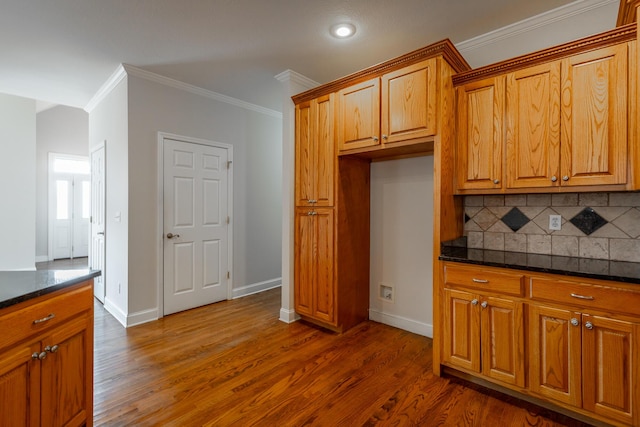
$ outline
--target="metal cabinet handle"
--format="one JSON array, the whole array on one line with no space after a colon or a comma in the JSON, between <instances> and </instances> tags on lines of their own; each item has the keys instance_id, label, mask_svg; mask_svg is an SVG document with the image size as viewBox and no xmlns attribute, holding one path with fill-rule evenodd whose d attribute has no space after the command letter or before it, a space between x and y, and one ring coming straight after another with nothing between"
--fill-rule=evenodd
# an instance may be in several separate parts
<instances>
[{"instance_id":1,"label":"metal cabinet handle","mask_svg":"<svg viewBox=\"0 0 640 427\"><path fill-rule=\"evenodd\" d=\"M33 323L33 324L37 324L49 321L55 317L55 314L52 313L47 316L43 318L34 320Z\"/></svg>"},{"instance_id":2,"label":"metal cabinet handle","mask_svg":"<svg viewBox=\"0 0 640 427\"><path fill-rule=\"evenodd\" d=\"M32 360L43 360L47 357L47 353L46 352L42 352L38 353L39 352L34 352L31 357L32 357Z\"/></svg>"},{"instance_id":3,"label":"metal cabinet handle","mask_svg":"<svg viewBox=\"0 0 640 427\"><path fill-rule=\"evenodd\" d=\"M56 345L50 346L46 346L44 350L47 352L54 353L56 353L58 351L59 347L57 344Z\"/></svg>"},{"instance_id":4,"label":"metal cabinet handle","mask_svg":"<svg viewBox=\"0 0 640 427\"><path fill-rule=\"evenodd\" d=\"M385 141L386 140L388 139L388 136L385 134L383 134L382 137Z\"/></svg>"},{"instance_id":5,"label":"metal cabinet handle","mask_svg":"<svg viewBox=\"0 0 640 427\"><path fill-rule=\"evenodd\" d=\"M308 199L308 203L310 204L314 204L318 202L317 201L316 199Z\"/></svg>"},{"instance_id":6,"label":"metal cabinet handle","mask_svg":"<svg viewBox=\"0 0 640 427\"><path fill-rule=\"evenodd\" d=\"M570 321L571 325L576 326L580 325L579 324L579 322L577 318L572 318Z\"/></svg>"},{"instance_id":7,"label":"metal cabinet handle","mask_svg":"<svg viewBox=\"0 0 640 427\"><path fill-rule=\"evenodd\" d=\"M472 278L472 281L476 283L479 283L484 284L489 283L489 280L484 279Z\"/></svg>"},{"instance_id":8,"label":"metal cabinet handle","mask_svg":"<svg viewBox=\"0 0 640 427\"><path fill-rule=\"evenodd\" d=\"M313 216L317 215L317 212L315 211L309 211L307 215L309 216Z\"/></svg>"},{"instance_id":9,"label":"metal cabinet handle","mask_svg":"<svg viewBox=\"0 0 640 427\"><path fill-rule=\"evenodd\" d=\"M167 233L166 237L169 239L175 238L179 238L181 236L178 234L174 234L170 232L171 233Z\"/></svg>"},{"instance_id":10,"label":"metal cabinet handle","mask_svg":"<svg viewBox=\"0 0 640 427\"><path fill-rule=\"evenodd\" d=\"M476 305L478 304L478 300L474 298L471 302L471 304L475 306Z\"/></svg>"},{"instance_id":11,"label":"metal cabinet handle","mask_svg":"<svg viewBox=\"0 0 640 427\"><path fill-rule=\"evenodd\" d=\"M593 300L596 299L592 296L584 296L579 294L571 293L570 296L574 298L586 300Z\"/></svg>"},{"instance_id":12,"label":"metal cabinet handle","mask_svg":"<svg viewBox=\"0 0 640 427\"><path fill-rule=\"evenodd\" d=\"M592 330L594 326L593 325L591 322L587 321L585 324L585 328L589 329L587 330Z\"/></svg>"},{"instance_id":13,"label":"metal cabinet handle","mask_svg":"<svg viewBox=\"0 0 640 427\"><path fill-rule=\"evenodd\" d=\"M562 177L563 182L564 181L568 181L569 180L569 176L566 175Z\"/></svg>"},{"instance_id":14,"label":"metal cabinet handle","mask_svg":"<svg viewBox=\"0 0 640 427\"><path fill-rule=\"evenodd\" d=\"M379 140L380 139L376 136L373 136L372 138L374 142L378 142Z\"/></svg>"},{"instance_id":15,"label":"metal cabinet handle","mask_svg":"<svg viewBox=\"0 0 640 427\"><path fill-rule=\"evenodd\" d=\"M555 175L550 178L550 179L552 182L556 182L557 181L557 177Z\"/></svg>"},{"instance_id":16,"label":"metal cabinet handle","mask_svg":"<svg viewBox=\"0 0 640 427\"><path fill-rule=\"evenodd\" d=\"M498 179L494 179L493 183L495 184L499 184L500 182L500 180Z\"/></svg>"},{"instance_id":17,"label":"metal cabinet handle","mask_svg":"<svg viewBox=\"0 0 640 427\"><path fill-rule=\"evenodd\" d=\"M488 303L487 301L483 301L481 304L482 309L483 308L487 308L488 307Z\"/></svg>"}]
</instances>

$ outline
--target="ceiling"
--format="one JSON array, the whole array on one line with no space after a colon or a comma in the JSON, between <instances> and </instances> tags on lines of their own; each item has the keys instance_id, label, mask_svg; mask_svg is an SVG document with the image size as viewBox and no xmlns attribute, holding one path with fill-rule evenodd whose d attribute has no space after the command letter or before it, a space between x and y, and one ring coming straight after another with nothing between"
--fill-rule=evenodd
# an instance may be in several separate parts
<instances>
[{"instance_id":1,"label":"ceiling","mask_svg":"<svg viewBox=\"0 0 640 427\"><path fill-rule=\"evenodd\" d=\"M457 43L567 4L572 0L222 0L0 0L1 9L0 18L0 92L60 104L83 108L121 63L127 64L270 109L282 111L281 84L273 77L289 68L321 84L446 38ZM355 36L347 40L336 40L329 35L329 27L343 21L355 23L357 30Z\"/></svg>"}]
</instances>

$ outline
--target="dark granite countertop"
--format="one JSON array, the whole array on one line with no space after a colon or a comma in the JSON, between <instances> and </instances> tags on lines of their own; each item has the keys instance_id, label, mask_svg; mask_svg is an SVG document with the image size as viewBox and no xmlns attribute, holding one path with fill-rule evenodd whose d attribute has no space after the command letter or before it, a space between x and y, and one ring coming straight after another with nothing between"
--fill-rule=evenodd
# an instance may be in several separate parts
<instances>
[{"instance_id":1,"label":"dark granite countertop","mask_svg":"<svg viewBox=\"0 0 640 427\"><path fill-rule=\"evenodd\" d=\"M596 279L617 281L629 283L640 284L640 263L615 261L595 259L526 253L467 248L463 238L442 244L439 260L514 269Z\"/></svg>"},{"instance_id":2,"label":"dark granite countertop","mask_svg":"<svg viewBox=\"0 0 640 427\"><path fill-rule=\"evenodd\" d=\"M40 296L62 289L95 277L100 276L101 272L98 270L49 270L27 271L0 271L0 309Z\"/></svg>"}]
</instances>

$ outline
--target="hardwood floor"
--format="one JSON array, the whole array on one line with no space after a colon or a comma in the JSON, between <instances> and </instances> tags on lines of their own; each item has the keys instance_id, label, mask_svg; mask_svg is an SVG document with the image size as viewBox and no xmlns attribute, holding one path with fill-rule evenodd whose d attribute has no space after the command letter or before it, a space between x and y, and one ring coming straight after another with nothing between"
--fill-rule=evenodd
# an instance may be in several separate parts
<instances>
[{"instance_id":1,"label":"hardwood floor","mask_svg":"<svg viewBox=\"0 0 640 427\"><path fill-rule=\"evenodd\" d=\"M431 339L370 321L361 324L340 336L301 322L288 325L277 320L280 304L280 290L276 289L236 300L228 301L168 316L158 321L125 329L97 303L95 315L95 359L94 424L109 426L307 426L429 426L444 425L477 426L577 426L582 424L553 413L537 414L505 402L506 397L495 393L482 393L449 379L436 377L431 372Z\"/></svg>"}]
</instances>

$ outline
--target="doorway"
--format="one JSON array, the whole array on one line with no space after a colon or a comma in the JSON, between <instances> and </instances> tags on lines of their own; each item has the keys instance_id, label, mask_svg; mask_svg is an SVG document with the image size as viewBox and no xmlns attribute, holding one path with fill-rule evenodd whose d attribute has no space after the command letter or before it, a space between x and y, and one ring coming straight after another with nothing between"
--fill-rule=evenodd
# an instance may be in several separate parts
<instances>
[{"instance_id":1,"label":"doorway","mask_svg":"<svg viewBox=\"0 0 640 427\"><path fill-rule=\"evenodd\" d=\"M162 308L165 315L228 299L231 295L231 232L232 181L231 177L232 147L224 144L160 133L159 139L162 156L159 169L161 173L162 226Z\"/></svg>"},{"instance_id":2,"label":"doorway","mask_svg":"<svg viewBox=\"0 0 640 427\"><path fill-rule=\"evenodd\" d=\"M54 153L49 153L49 199L48 256L49 260L62 259L71 259L88 256L89 230L91 195L90 170L88 158L79 156Z\"/></svg>"}]
</instances>

